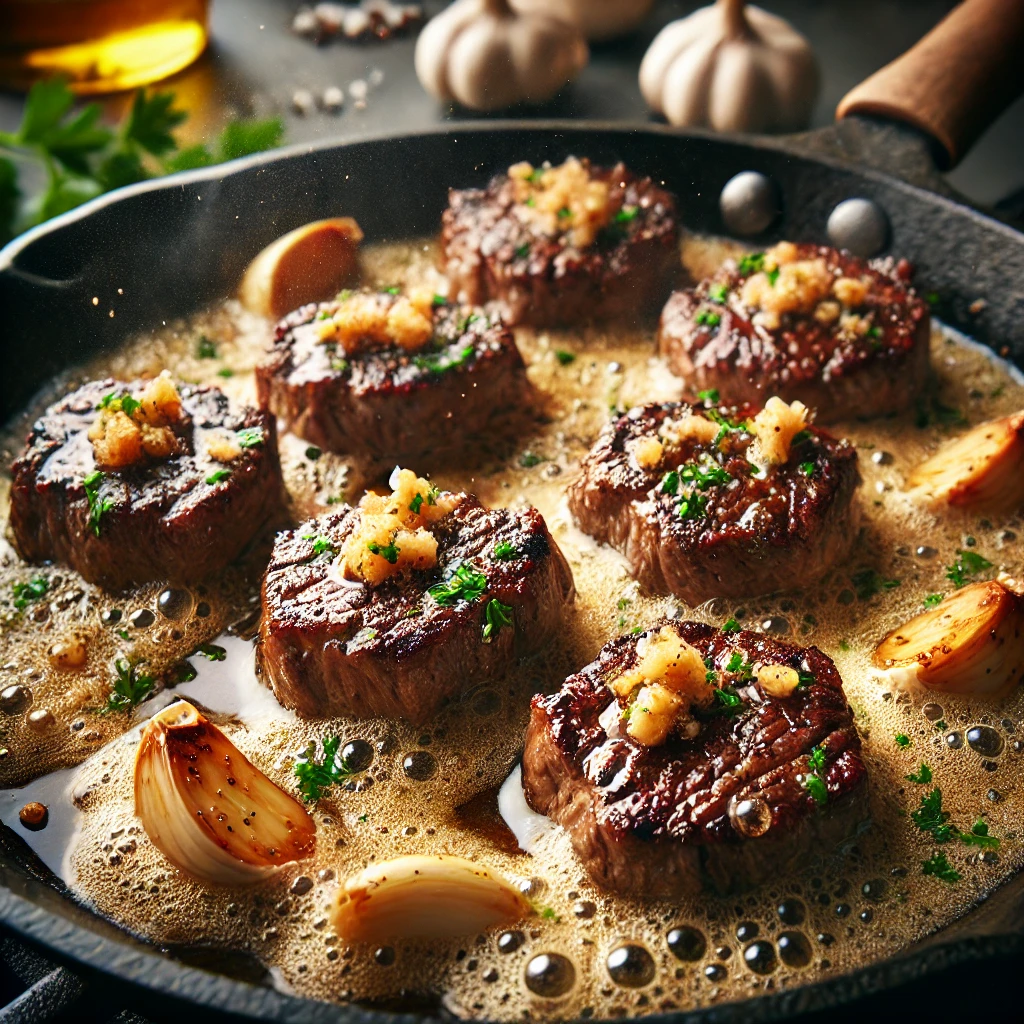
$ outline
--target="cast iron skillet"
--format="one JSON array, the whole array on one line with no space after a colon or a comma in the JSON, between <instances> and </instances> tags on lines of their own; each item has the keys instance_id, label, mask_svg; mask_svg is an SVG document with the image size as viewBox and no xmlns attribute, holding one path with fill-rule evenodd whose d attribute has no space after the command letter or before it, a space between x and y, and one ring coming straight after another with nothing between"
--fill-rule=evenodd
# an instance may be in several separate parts
<instances>
[{"instance_id":1,"label":"cast iron skillet","mask_svg":"<svg viewBox=\"0 0 1024 1024\"><path fill-rule=\"evenodd\" d=\"M371 241L435 233L449 186L479 183L516 160L558 162L574 152L604 164L622 158L636 170L662 180L680 197L685 226L696 231L724 233L717 200L723 183L741 170L757 170L772 178L782 199L782 215L757 242L786 238L825 242L825 220L838 201L855 196L869 197L886 211L891 225L889 250L914 262L924 290L939 293L938 313L946 322L997 348L1024 368L1024 235L944 194L933 158L952 163L1024 81L1016 53L1024 36L1024 5L1017 0L969 0L908 54L858 88L842 102L838 127L787 139L734 139L660 127L546 122L469 123L397 138L379 137L341 145L293 148L122 190L100 198L17 239L0 253L0 309L3 323L0 422L6 421L55 374L161 320L184 316L233 289L245 265L266 243L304 222L341 213L355 216ZM238 967L192 949L187 959L218 971L197 969L137 941L73 903L41 868L19 837L5 827L0 838L0 922L73 965L98 970L158 997L178 997L201 1009L263 1019L385 1024L434 1019L429 1007L411 1015L300 1000L234 977ZM759 1022L845 1002L959 962L1024 950L1024 873L956 924L895 958L843 977L696 1012L692 1020ZM680 1020L678 1013L650 1020Z\"/></svg>"}]
</instances>

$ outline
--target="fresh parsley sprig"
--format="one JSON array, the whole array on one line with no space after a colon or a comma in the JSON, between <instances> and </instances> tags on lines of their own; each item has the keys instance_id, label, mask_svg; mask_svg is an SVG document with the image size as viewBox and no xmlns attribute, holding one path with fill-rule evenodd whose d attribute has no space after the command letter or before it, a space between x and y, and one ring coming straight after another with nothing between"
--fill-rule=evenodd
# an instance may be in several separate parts
<instances>
[{"instance_id":1,"label":"fresh parsley sprig","mask_svg":"<svg viewBox=\"0 0 1024 1024\"><path fill-rule=\"evenodd\" d=\"M486 575L474 569L468 563L462 562L445 582L434 585L427 592L440 605L447 607L453 606L460 600L472 603L481 597L487 587L487 579Z\"/></svg>"},{"instance_id":2,"label":"fresh parsley sprig","mask_svg":"<svg viewBox=\"0 0 1024 1024\"><path fill-rule=\"evenodd\" d=\"M155 685L153 678L149 675L139 671L139 663L125 658L117 658L114 664L116 679L104 705L96 710L100 714L107 714L129 712L150 695Z\"/></svg>"},{"instance_id":3,"label":"fresh parsley sprig","mask_svg":"<svg viewBox=\"0 0 1024 1024\"><path fill-rule=\"evenodd\" d=\"M957 558L953 564L947 567L946 576L957 588L961 588L967 583L968 577L973 576L992 567L992 562L976 552L969 550L957 550Z\"/></svg>"},{"instance_id":4,"label":"fresh parsley sprig","mask_svg":"<svg viewBox=\"0 0 1024 1024\"><path fill-rule=\"evenodd\" d=\"M89 523L95 535L99 537L101 533L101 517L113 507L113 500L109 498L100 498L99 491L105 476L101 470L95 470L84 478L83 485L89 508Z\"/></svg>"},{"instance_id":5,"label":"fresh parsley sprig","mask_svg":"<svg viewBox=\"0 0 1024 1024\"><path fill-rule=\"evenodd\" d=\"M358 773L345 758L339 757L340 739L337 735L323 741L323 758L318 761L316 757L316 742L311 741L293 767L294 774L299 782L299 790L304 800L311 802L318 800L325 790L336 784L343 784Z\"/></svg>"},{"instance_id":6,"label":"fresh parsley sprig","mask_svg":"<svg viewBox=\"0 0 1024 1024\"><path fill-rule=\"evenodd\" d=\"M49 590L49 581L44 577L38 576L27 582L17 582L13 584L12 589L13 603L16 610L20 612L25 610L28 604L42 599Z\"/></svg>"},{"instance_id":7,"label":"fresh parsley sprig","mask_svg":"<svg viewBox=\"0 0 1024 1024\"><path fill-rule=\"evenodd\" d=\"M828 791L824 774L826 766L826 757L823 745L813 747L808 757L807 771L803 779L803 786L819 807L828 804Z\"/></svg>"}]
</instances>

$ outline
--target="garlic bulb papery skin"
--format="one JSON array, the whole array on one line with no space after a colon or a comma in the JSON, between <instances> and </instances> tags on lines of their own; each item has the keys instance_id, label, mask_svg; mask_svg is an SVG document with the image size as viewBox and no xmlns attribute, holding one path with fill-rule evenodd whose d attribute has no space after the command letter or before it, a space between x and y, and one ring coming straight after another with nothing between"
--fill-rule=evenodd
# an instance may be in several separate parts
<instances>
[{"instance_id":1,"label":"garlic bulb papery skin","mask_svg":"<svg viewBox=\"0 0 1024 1024\"><path fill-rule=\"evenodd\" d=\"M214 885L244 885L258 882L279 869L282 865L312 856L315 848L315 824L305 808L257 769L216 726L185 701L178 701L156 714L143 729L135 760L134 787L136 812L153 844L177 867L198 880Z\"/></svg>"},{"instance_id":2,"label":"garlic bulb papery skin","mask_svg":"<svg viewBox=\"0 0 1024 1024\"><path fill-rule=\"evenodd\" d=\"M418 39L415 54L416 74L425 89L439 99L482 111L498 110L520 102L539 103L549 99L584 69L590 53L579 29L544 13L515 14L506 0L458 0L426 24Z\"/></svg>"},{"instance_id":3,"label":"garlic bulb papery skin","mask_svg":"<svg viewBox=\"0 0 1024 1024\"><path fill-rule=\"evenodd\" d=\"M600 41L611 39L629 32L636 28L654 6L654 0L509 0L511 6L518 13L545 13L578 27L589 41Z\"/></svg>"},{"instance_id":4,"label":"garlic bulb papery skin","mask_svg":"<svg viewBox=\"0 0 1024 1024\"><path fill-rule=\"evenodd\" d=\"M531 914L533 909L520 891L492 868L457 856L441 854L432 856L409 855L371 865L350 879L339 890L330 911L331 924L341 939L354 942L375 942L398 938L432 937L436 938L472 935L496 926L513 923Z\"/></svg>"},{"instance_id":5,"label":"garlic bulb papery skin","mask_svg":"<svg viewBox=\"0 0 1024 1024\"><path fill-rule=\"evenodd\" d=\"M996 699L1005 696L1019 683L1024 672L1024 599L1010 586L1014 583L1009 578L968 584L944 598L940 604L908 621L885 637L873 653L873 662L892 683L900 687L917 684L931 690Z\"/></svg>"},{"instance_id":6,"label":"garlic bulb papery skin","mask_svg":"<svg viewBox=\"0 0 1024 1024\"><path fill-rule=\"evenodd\" d=\"M655 38L644 57L639 72L640 89L648 105L675 126L711 128L723 132L787 132L807 127L820 84L817 62L809 42L781 18L738 0L721 0L665 27Z\"/></svg>"}]
</instances>

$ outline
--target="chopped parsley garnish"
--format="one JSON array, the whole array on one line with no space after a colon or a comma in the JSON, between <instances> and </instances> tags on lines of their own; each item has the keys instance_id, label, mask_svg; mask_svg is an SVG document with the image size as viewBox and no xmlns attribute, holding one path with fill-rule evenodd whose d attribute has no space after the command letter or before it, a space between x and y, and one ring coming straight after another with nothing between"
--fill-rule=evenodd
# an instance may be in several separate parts
<instances>
[{"instance_id":1,"label":"chopped parsley garnish","mask_svg":"<svg viewBox=\"0 0 1024 1024\"><path fill-rule=\"evenodd\" d=\"M882 333L881 328L877 326L871 326L866 333L869 337L873 339L877 339L881 337Z\"/></svg>"},{"instance_id":2,"label":"chopped parsley garnish","mask_svg":"<svg viewBox=\"0 0 1024 1024\"><path fill-rule=\"evenodd\" d=\"M227 653L225 648L219 645L207 643L200 646L197 653L213 662L222 662L226 660Z\"/></svg>"},{"instance_id":3,"label":"chopped parsley garnish","mask_svg":"<svg viewBox=\"0 0 1024 1024\"><path fill-rule=\"evenodd\" d=\"M233 369L226 367L217 371L217 375L222 378L227 379L234 377L235 372Z\"/></svg>"},{"instance_id":4,"label":"chopped parsley garnish","mask_svg":"<svg viewBox=\"0 0 1024 1024\"><path fill-rule=\"evenodd\" d=\"M985 849L998 849L1000 845L1000 839L989 834L989 827L987 823L979 819L973 825L970 833L960 832L960 840L967 845L979 846Z\"/></svg>"},{"instance_id":5,"label":"chopped parsley garnish","mask_svg":"<svg viewBox=\"0 0 1024 1024\"><path fill-rule=\"evenodd\" d=\"M764 262L764 252L758 252L742 256L737 264L739 273L746 276L759 272L763 270Z\"/></svg>"},{"instance_id":6,"label":"chopped parsley garnish","mask_svg":"<svg viewBox=\"0 0 1024 1024\"><path fill-rule=\"evenodd\" d=\"M825 749L822 745L813 747L808 757L808 770L803 779L803 787L820 807L828 803L828 791L824 776L826 761Z\"/></svg>"},{"instance_id":7,"label":"chopped parsley garnish","mask_svg":"<svg viewBox=\"0 0 1024 1024\"><path fill-rule=\"evenodd\" d=\"M923 607L930 609L936 607L942 602L944 595L937 593L927 595L923 600Z\"/></svg>"},{"instance_id":8,"label":"chopped parsley garnish","mask_svg":"<svg viewBox=\"0 0 1024 1024\"><path fill-rule=\"evenodd\" d=\"M632 222L637 216L640 208L636 206L623 206L616 214L614 219L617 224L624 224Z\"/></svg>"},{"instance_id":9,"label":"chopped parsley garnish","mask_svg":"<svg viewBox=\"0 0 1024 1024\"><path fill-rule=\"evenodd\" d=\"M381 545L373 540L366 545L370 552L383 558L390 564L396 564L400 550L393 540L386 545Z\"/></svg>"},{"instance_id":10,"label":"chopped parsley garnish","mask_svg":"<svg viewBox=\"0 0 1024 1024\"><path fill-rule=\"evenodd\" d=\"M815 469L815 464L810 461L799 464L799 471L808 477L813 476Z\"/></svg>"},{"instance_id":11,"label":"chopped parsley garnish","mask_svg":"<svg viewBox=\"0 0 1024 1024\"><path fill-rule=\"evenodd\" d=\"M853 573L849 578L854 587L858 600L864 601L868 600L880 591L893 589L900 586L901 581L897 579L884 579L875 569L869 568Z\"/></svg>"},{"instance_id":12,"label":"chopped parsley garnish","mask_svg":"<svg viewBox=\"0 0 1024 1024\"><path fill-rule=\"evenodd\" d=\"M326 552L333 555L337 550L333 542L327 537L321 534L304 534L301 539L306 540L311 540L313 543L313 556L316 557Z\"/></svg>"},{"instance_id":13,"label":"chopped parsley garnish","mask_svg":"<svg viewBox=\"0 0 1024 1024\"><path fill-rule=\"evenodd\" d=\"M245 449L262 446L265 440L264 429L258 426L245 428L236 433L237 440L241 448Z\"/></svg>"},{"instance_id":14,"label":"chopped parsley garnish","mask_svg":"<svg viewBox=\"0 0 1024 1024\"><path fill-rule=\"evenodd\" d=\"M897 733L895 736L895 743L901 748L906 748L911 745L911 741L908 735L901 733Z\"/></svg>"},{"instance_id":15,"label":"chopped parsley garnish","mask_svg":"<svg viewBox=\"0 0 1024 1024\"><path fill-rule=\"evenodd\" d=\"M734 617L730 617L725 623L723 627L723 631L728 632L739 631L741 627L738 621Z\"/></svg>"},{"instance_id":16,"label":"chopped parsley garnish","mask_svg":"<svg viewBox=\"0 0 1024 1024\"><path fill-rule=\"evenodd\" d=\"M519 552L514 545L507 541L500 541L495 546L493 550L493 556L495 560L508 561L513 560L519 556Z\"/></svg>"},{"instance_id":17,"label":"chopped parsley garnish","mask_svg":"<svg viewBox=\"0 0 1024 1024\"><path fill-rule=\"evenodd\" d=\"M567 207L561 207L557 212L557 217L561 219L569 218L572 214L571 215L571 210Z\"/></svg>"},{"instance_id":18,"label":"chopped parsley garnish","mask_svg":"<svg viewBox=\"0 0 1024 1024\"><path fill-rule=\"evenodd\" d=\"M671 495L675 495L678 493L679 481L679 473L676 469L666 473L661 481L660 488L661 492Z\"/></svg>"},{"instance_id":19,"label":"chopped parsley garnish","mask_svg":"<svg viewBox=\"0 0 1024 1024\"><path fill-rule=\"evenodd\" d=\"M730 674L738 676L741 682L749 682L753 677L753 669L751 664L747 662L744 653L740 651L734 651L731 655L725 667L725 671Z\"/></svg>"},{"instance_id":20,"label":"chopped parsley garnish","mask_svg":"<svg viewBox=\"0 0 1024 1024\"><path fill-rule=\"evenodd\" d=\"M962 875L950 865L944 852L938 851L930 858L922 863L922 874L930 875L948 883L953 884L961 879Z\"/></svg>"},{"instance_id":21,"label":"chopped parsley garnish","mask_svg":"<svg viewBox=\"0 0 1024 1024\"><path fill-rule=\"evenodd\" d=\"M677 472L677 483L691 484L695 489L703 491L714 485L720 485L728 483L732 478L730 474L709 457L705 457L700 463L692 462L682 465ZM662 481L662 490L669 494L676 491L666 491L665 484L670 474Z\"/></svg>"},{"instance_id":22,"label":"chopped parsley garnish","mask_svg":"<svg viewBox=\"0 0 1024 1024\"><path fill-rule=\"evenodd\" d=\"M708 287L708 296L711 301L720 304L724 304L728 295L728 288L725 284L719 283L714 283Z\"/></svg>"},{"instance_id":23,"label":"chopped parsley garnish","mask_svg":"<svg viewBox=\"0 0 1024 1024\"><path fill-rule=\"evenodd\" d=\"M945 843L956 837L958 831L955 826L947 824L951 814L942 808L942 794L939 788L935 787L921 799L919 808L911 812L911 818L919 829L930 834L936 843Z\"/></svg>"},{"instance_id":24,"label":"chopped parsley garnish","mask_svg":"<svg viewBox=\"0 0 1024 1024\"><path fill-rule=\"evenodd\" d=\"M699 325L714 327L720 323L721 319L720 314L707 310L700 310L695 317L695 322Z\"/></svg>"},{"instance_id":25,"label":"chopped parsley garnish","mask_svg":"<svg viewBox=\"0 0 1024 1024\"><path fill-rule=\"evenodd\" d=\"M385 292L390 295L395 296L400 294L400 286L392 286L385 289Z\"/></svg>"},{"instance_id":26,"label":"chopped parsley garnish","mask_svg":"<svg viewBox=\"0 0 1024 1024\"><path fill-rule=\"evenodd\" d=\"M215 471L206 477L206 483L210 485L215 485L222 482L231 476L231 470L227 469L220 469Z\"/></svg>"},{"instance_id":27,"label":"chopped parsley garnish","mask_svg":"<svg viewBox=\"0 0 1024 1024\"><path fill-rule=\"evenodd\" d=\"M816 676L811 672L802 670L798 670L798 678L797 689L808 686L816 682Z\"/></svg>"},{"instance_id":28,"label":"chopped parsley garnish","mask_svg":"<svg viewBox=\"0 0 1024 1024\"><path fill-rule=\"evenodd\" d=\"M515 255L517 259L526 259L529 255L530 251L530 247L528 243L524 243L516 248Z\"/></svg>"},{"instance_id":29,"label":"chopped parsley garnish","mask_svg":"<svg viewBox=\"0 0 1024 1024\"><path fill-rule=\"evenodd\" d=\"M432 307L448 306L448 300L446 296L435 293L432 299Z\"/></svg>"},{"instance_id":30,"label":"chopped parsley garnish","mask_svg":"<svg viewBox=\"0 0 1024 1024\"><path fill-rule=\"evenodd\" d=\"M304 800L311 802L318 800L325 790L336 784L343 784L358 773L350 766L345 758L339 758L340 738L335 736L323 741L323 759L318 762L316 756L316 743L312 740L292 768L299 783L299 790Z\"/></svg>"},{"instance_id":31,"label":"chopped parsley garnish","mask_svg":"<svg viewBox=\"0 0 1024 1024\"><path fill-rule=\"evenodd\" d=\"M96 409L114 412L120 411L131 417L141 406L141 402L130 395L118 396L113 391L104 396L98 405Z\"/></svg>"},{"instance_id":32,"label":"chopped parsley garnish","mask_svg":"<svg viewBox=\"0 0 1024 1024\"><path fill-rule=\"evenodd\" d=\"M781 270L778 267L766 272L769 283L772 287L774 287L778 278Z\"/></svg>"},{"instance_id":33,"label":"chopped parsley garnish","mask_svg":"<svg viewBox=\"0 0 1024 1024\"><path fill-rule=\"evenodd\" d=\"M416 493L409 504L408 508L415 514L419 514L421 508L424 502L424 498L422 494Z\"/></svg>"},{"instance_id":34,"label":"chopped parsley garnish","mask_svg":"<svg viewBox=\"0 0 1024 1024\"><path fill-rule=\"evenodd\" d=\"M933 775L931 768L925 763L921 761L918 771L906 774L905 779L916 784L926 784L932 781Z\"/></svg>"},{"instance_id":35,"label":"chopped parsley garnish","mask_svg":"<svg viewBox=\"0 0 1024 1024\"><path fill-rule=\"evenodd\" d=\"M707 389L698 391L697 396L705 406L710 406L717 405L720 399L720 393L718 389Z\"/></svg>"},{"instance_id":36,"label":"chopped parsley garnish","mask_svg":"<svg viewBox=\"0 0 1024 1024\"><path fill-rule=\"evenodd\" d=\"M41 576L34 578L27 583L17 582L13 584L12 590L14 607L19 611L23 611L29 603L39 600L46 595L50 584L47 579Z\"/></svg>"},{"instance_id":37,"label":"chopped parsley garnish","mask_svg":"<svg viewBox=\"0 0 1024 1024\"><path fill-rule=\"evenodd\" d=\"M322 456L322 450L316 446L308 446L305 451L305 457L311 461L316 461Z\"/></svg>"},{"instance_id":38,"label":"chopped parsley garnish","mask_svg":"<svg viewBox=\"0 0 1024 1024\"><path fill-rule=\"evenodd\" d=\"M512 607L501 602L493 597L487 604L485 610L485 623L482 633L482 639L484 643L489 643L494 636L504 627L513 627Z\"/></svg>"},{"instance_id":39,"label":"chopped parsley garnish","mask_svg":"<svg viewBox=\"0 0 1024 1024\"><path fill-rule=\"evenodd\" d=\"M114 664L117 678L105 704L96 711L101 714L129 712L149 695L154 687L153 677L138 671L138 664L126 659L118 658Z\"/></svg>"},{"instance_id":40,"label":"chopped parsley garnish","mask_svg":"<svg viewBox=\"0 0 1024 1024\"><path fill-rule=\"evenodd\" d=\"M575 354L566 350L557 349L554 353L556 358L561 365L564 366L571 364L577 358Z\"/></svg>"},{"instance_id":41,"label":"chopped parsley garnish","mask_svg":"<svg viewBox=\"0 0 1024 1024\"><path fill-rule=\"evenodd\" d=\"M348 360L337 358L332 358L330 361L330 369L335 372L343 373L348 369L349 365Z\"/></svg>"},{"instance_id":42,"label":"chopped parsley garnish","mask_svg":"<svg viewBox=\"0 0 1024 1024\"><path fill-rule=\"evenodd\" d=\"M558 922L560 918L556 913L552 907L544 907L539 915L543 918Z\"/></svg>"},{"instance_id":43,"label":"chopped parsley garnish","mask_svg":"<svg viewBox=\"0 0 1024 1024\"><path fill-rule=\"evenodd\" d=\"M484 574L475 570L468 563L462 562L455 570L446 582L436 584L427 591L437 603L443 606L452 606L461 600L471 603L479 599L487 587L487 578Z\"/></svg>"},{"instance_id":44,"label":"chopped parsley garnish","mask_svg":"<svg viewBox=\"0 0 1024 1024\"><path fill-rule=\"evenodd\" d=\"M806 429L797 433L794 437L791 443L793 445L799 445L804 443L812 438L812 432Z\"/></svg>"},{"instance_id":45,"label":"chopped parsley garnish","mask_svg":"<svg viewBox=\"0 0 1024 1024\"><path fill-rule=\"evenodd\" d=\"M105 475L101 470L95 470L83 479L83 486L87 498L90 514L89 522L96 536L100 536L102 516L113 507L113 499L99 497L99 490Z\"/></svg>"},{"instance_id":46,"label":"chopped parsley garnish","mask_svg":"<svg viewBox=\"0 0 1024 1024\"><path fill-rule=\"evenodd\" d=\"M525 451L519 458L519 465L524 468L531 468L545 461L544 457L529 451Z\"/></svg>"},{"instance_id":47,"label":"chopped parsley garnish","mask_svg":"<svg viewBox=\"0 0 1024 1024\"><path fill-rule=\"evenodd\" d=\"M952 581L958 589L967 583L967 578L992 567L992 563L987 559L973 551L957 550L957 560L951 565L947 567L946 578Z\"/></svg>"},{"instance_id":48,"label":"chopped parsley garnish","mask_svg":"<svg viewBox=\"0 0 1024 1024\"><path fill-rule=\"evenodd\" d=\"M841 640L839 644L839 649L844 652L847 652L851 650L851 646L847 640Z\"/></svg>"},{"instance_id":49,"label":"chopped parsley garnish","mask_svg":"<svg viewBox=\"0 0 1024 1024\"><path fill-rule=\"evenodd\" d=\"M196 357L202 359L212 359L217 357L217 349L215 343L204 334L201 334L197 340L196 349Z\"/></svg>"},{"instance_id":50,"label":"chopped parsley garnish","mask_svg":"<svg viewBox=\"0 0 1024 1024\"><path fill-rule=\"evenodd\" d=\"M720 445L723 439L731 432L743 431L747 429L746 423L742 421L734 421L730 420L715 409L708 409L706 413L706 417L713 422L718 424L720 429L713 443L716 447Z\"/></svg>"},{"instance_id":51,"label":"chopped parsley garnish","mask_svg":"<svg viewBox=\"0 0 1024 1024\"><path fill-rule=\"evenodd\" d=\"M707 496L697 493L686 496L682 499L678 508L678 514L683 520L698 518L703 515L707 505L708 500Z\"/></svg>"},{"instance_id":52,"label":"chopped parsley garnish","mask_svg":"<svg viewBox=\"0 0 1024 1024\"><path fill-rule=\"evenodd\" d=\"M470 325L482 319L480 314L473 312L459 319L456 326L456 330L460 335L465 333L468 329Z\"/></svg>"},{"instance_id":53,"label":"chopped parsley garnish","mask_svg":"<svg viewBox=\"0 0 1024 1024\"><path fill-rule=\"evenodd\" d=\"M719 706L718 710L726 714L732 715L738 713L743 704L742 698L734 692L732 688L721 688L715 687L714 694ZM708 675L715 676L714 672L709 670Z\"/></svg>"},{"instance_id":54,"label":"chopped parsley garnish","mask_svg":"<svg viewBox=\"0 0 1024 1024\"><path fill-rule=\"evenodd\" d=\"M451 369L462 366L470 361L474 353L474 346L470 343L455 353L447 349L438 354L416 357L413 362L417 367L432 373L443 373Z\"/></svg>"}]
</instances>

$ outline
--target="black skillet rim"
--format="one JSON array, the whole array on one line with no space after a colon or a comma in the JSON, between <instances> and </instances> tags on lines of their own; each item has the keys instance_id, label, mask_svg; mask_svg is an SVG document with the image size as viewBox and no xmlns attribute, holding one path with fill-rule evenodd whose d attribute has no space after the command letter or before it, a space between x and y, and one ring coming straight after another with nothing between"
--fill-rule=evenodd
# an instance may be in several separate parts
<instances>
[{"instance_id":1,"label":"black skillet rim","mask_svg":"<svg viewBox=\"0 0 1024 1024\"><path fill-rule=\"evenodd\" d=\"M0 921L26 939L52 951L72 965L81 965L153 994L161 994L208 1009L267 1020L344 1021L348 1024L393 1024L436 1020L416 1013L395 1013L352 1004L342 1005L304 999L183 964L124 934L110 939L11 890L0 871ZM549 120L545 121L466 121L404 133L374 132L346 140L294 145L216 166L132 185L97 198L19 236L0 251L0 273L18 273L15 260L36 241L90 217L94 212L146 193L224 178L297 157L372 143L495 132L584 138L589 132L621 137L640 134L723 143L745 150L768 152L852 174L859 179L925 199L950 215L967 218L1024 249L1024 236L1009 226L952 199L868 167L862 167L836 157L834 145L814 146L814 136L823 137L829 129L805 137L800 147L780 138L749 138L696 131L683 132L664 125ZM959 964L1007 953L1024 953L1024 935L971 935L943 943L941 934L925 940L915 950L841 976L810 983L791 990L757 995L746 1000L651 1015L645 1019L662 1024L683 1021L768 1021L806 1011L832 1007ZM952 324L970 332L973 323L953 308ZM98 916L97 925L114 927ZM1012 879L1004 888L1019 888ZM975 910L959 920L969 922Z\"/></svg>"}]
</instances>

